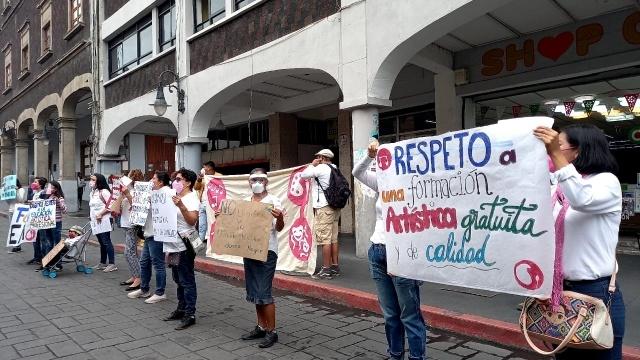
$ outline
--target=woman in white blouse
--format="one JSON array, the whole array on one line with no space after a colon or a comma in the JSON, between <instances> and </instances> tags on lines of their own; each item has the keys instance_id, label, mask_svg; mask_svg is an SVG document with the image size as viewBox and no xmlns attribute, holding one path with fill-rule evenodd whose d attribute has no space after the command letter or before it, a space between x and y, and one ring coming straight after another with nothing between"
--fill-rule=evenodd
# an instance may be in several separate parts
<instances>
[{"instance_id":1,"label":"woman in white blouse","mask_svg":"<svg viewBox=\"0 0 640 360\"><path fill-rule=\"evenodd\" d=\"M556 355L556 359L622 359L622 347L625 325L625 305L618 285L614 293L609 293L608 286L616 265L615 257L621 214L622 199L620 182L613 173L617 170L616 161L609 149L607 141L601 130L591 124L575 124L565 128L559 133L549 128L541 127L534 130L534 135L545 143L548 153L556 169L553 175L563 196L554 205L554 218L557 218L562 208L561 200L569 203L564 218L564 245L562 255L562 262L564 278L564 289L581 293L602 299L606 304L611 300L610 313L614 334L614 344L611 350L588 350L568 349L560 354Z\"/></svg>"}]
</instances>

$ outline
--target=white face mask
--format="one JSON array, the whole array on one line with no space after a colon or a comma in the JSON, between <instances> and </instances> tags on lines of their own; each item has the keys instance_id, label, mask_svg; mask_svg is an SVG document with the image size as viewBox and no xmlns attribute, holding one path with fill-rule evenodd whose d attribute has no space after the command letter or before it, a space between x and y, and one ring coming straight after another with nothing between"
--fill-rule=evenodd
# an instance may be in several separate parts
<instances>
[{"instance_id":1,"label":"white face mask","mask_svg":"<svg viewBox=\"0 0 640 360\"><path fill-rule=\"evenodd\" d=\"M262 183L253 183L252 185L251 183L252 192L255 194L260 194L264 192L265 190L265 185Z\"/></svg>"},{"instance_id":2,"label":"white face mask","mask_svg":"<svg viewBox=\"0 0 640 360\"><path fill-rule=\"evenodd\" d=\"M94 189L95 189L96 183L95 181L91 180L90 183L89 182L91 188Z\"/></svg>"}]
</instances>

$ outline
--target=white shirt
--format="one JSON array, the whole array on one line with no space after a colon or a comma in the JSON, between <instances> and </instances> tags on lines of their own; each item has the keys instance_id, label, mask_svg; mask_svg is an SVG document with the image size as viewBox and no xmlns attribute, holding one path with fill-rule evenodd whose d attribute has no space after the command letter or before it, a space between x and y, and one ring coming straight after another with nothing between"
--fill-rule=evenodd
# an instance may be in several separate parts
<instances>
[{"instance_id":1,"label":"white shirt","mask_svg":"<svg viewBox=\"0 0 640 360\"><path fill-rule=\"evenodd\" d=\"M311 196L313 199L313 208L318 209L329 205L328 204L323 189L325 190L329 187L331 174L331 166L335 167L335 165L319 164L317 166L309 165L301 174L302 178L311 180L312 188ZM318 187L318 180L319 181L322 188Z\"/></svg>"},{"instance_id":2,"label":"white shirt","mask_svg":"<svg viewBox=\"0 0 640 360\"><path fill-rule=\"evenodd\" d=\"M371 242L375 244L386 244L385 237L385 228L382 213L382 205L378 190L378 186L377 182L376 173L370 170L373 159L368 156L366 156L358 162L354 167L352 174L359 181L376 192L376 218L375 229L370 239Z\"/></svg>"},{"instance_id":3,"label":"white shirt","mask_svg":"<svg viewBox=\"0 0 640 360\"><path fill-rule=\"evenodd\" d=\"M582 177L571 163L553 174L570 205L565 217L565 231L563 253L563 264L564 278L568 280L591 280L612 275L614 268L621 216L622 204L621 186L617 177L610 173L603 173ZM557 201L553 210L554 219L558 215L561 206Z\"/></svg>"},{"instance_id":4,"label":"white shirt","mask_svg":"<svg viewBox=\"0 0 640 360\"><path fill-rule=\"evenodd\" d=\"M100 190L92 190L90 197L89 204L91 215L92 217L102 211L107 207L105 203L109 203L111 197L111 193L105 189Z\"/></svg>"},{"instance_id":5,"label":"white shirt","mask_svg":"<svg viewBox=\"0 0 640 360\"><path fill-rule=\"evenodd\" d=\"M272 228L270 233L269 244L268 250L273 252L278 253L278 244L277 233L276 227L277 219L273 218L272 223ZM260 203L271 204L275 207L274 208L279 210L283 210L282 202L277 197L270 194L266 194L268 195L262 199ZM253 196L248 196L250 197L245 198L246 201L251 201Z\"/></svg>"}]
</instances>

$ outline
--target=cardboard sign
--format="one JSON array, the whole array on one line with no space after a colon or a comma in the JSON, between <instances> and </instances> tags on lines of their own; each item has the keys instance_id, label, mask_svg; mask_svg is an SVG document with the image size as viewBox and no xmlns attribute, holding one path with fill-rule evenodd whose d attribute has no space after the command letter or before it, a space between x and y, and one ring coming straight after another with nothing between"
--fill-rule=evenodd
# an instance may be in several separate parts
<instances>
[{"instance_id":1,"label":"cardboard sign","mask_svg":"<svg viewBox=\"0 0 640 360\"><path fill-rule=\"evenodd\" d=\"M131 225L144 226L148 215L151 204L150 201L152 186L151 182L139 182L139 181L134 184L134 188L132 196L133 198L133 202L130 214L129 220Z\"/></svg>"},{"instance_id":2,"label":"cardboard sign","mask_svg":"<svg viewBox=\"0 0 640 360\"><path fill-rule=\"evenodd\" d=\"M35 229L41 230L42 229L48 229L56 227L56 204L55 200L38 200L31 203L30 214L30 226Z\"/></svg>"},{"instance_id":3,"label":"cardboard sign","mask_svg":"<svg viewBox=\"0 0 640 360\"><path fill-rule=\"evenodd\" d=\"M214 252L220 254L233 255L262 261L266 261L268 253L269 238L272 227L273 216L271 214L272 205L254 202L227 199L222 202L220 215L216 219L216 234L213 244L213 248Z\"/></svg>"},{"instance_id":4,"label":"cardboard sign","mask_svg":"<svg viewBox=\"0 0 640 360\"><path fill-rule=\"evenodd\" d=\"M494 125L449 133L438 136L413 139L380 146L377 157L377 177L383 210L388 272L395 275L439 283L542 298L550 297L552 287L555 239L547 156L544 144L533 135L533 129L539 125L550 125L550 118L520 118Z\"/></svg>"},{"instance_id":5,"label":"cardboard sign","mask_svg":"<svg viewBox=\"0 0 640 360\"><path fill-rule=\"evenodd\" d=\"M95 235L112 231L111 214L105 214L101 219L101 221L97 221L95 212L91 210L90 215L90 223L93 235Z\"/></svg>"},{"instance_id":6,"label":"cardboard sign","mask_svg":"<svg viewBox=\"0 0 640 360\"><path fill-rule=\"evenodd\" d=\"M42 260L42 266L45 267L50 263L53 258L61 252L65 245L64 240L62 240L57 244L52 248L52 249Z\"/></svg>"},{"instance_id":7,"label":"cardboard sign","mask_svg":"<svg viewBox=\"0 0 640 360\"><path fill-rule=\"evenodd\" d=\"M30 206L20 204L16 204L12 216L11 222L7 236L7 241L6 246L11 247L20 245L23 241L25 233L25 228L29 221Z\"/></svg>"},{"instance_id":8,"label":"cardboard sign","mask_svg":"<svg viewBox=\"0 0 640 360\"><path fill-rule=\"evenodd\" d=\"M16 198L17 192L17 175L7 175L2 180L2 187L0 191L0 200L12 200Z\"/></svg>"},{"instance_id":9,"label":"cardboard sign","mask_svg":"<svg viewBox=\"0 0 640 360\"><path fill-rule=\"evenodd\" d=\"M151 197L151 201L152 217L154 229L154 240L162 242L176 242L180 241L177 231L177 208L173 202L172 198L176 193L174 189L164 187L159 190L153 191Z\"/></svg>"}]
</instances>

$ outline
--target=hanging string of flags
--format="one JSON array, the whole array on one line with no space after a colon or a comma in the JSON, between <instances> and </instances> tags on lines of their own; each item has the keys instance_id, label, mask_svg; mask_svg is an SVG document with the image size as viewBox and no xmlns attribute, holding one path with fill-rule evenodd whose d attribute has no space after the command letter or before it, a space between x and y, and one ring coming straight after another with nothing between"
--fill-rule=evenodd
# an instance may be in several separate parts
<instances>
[{"instance_id":1,"label":"hanging string of flags","mask_svg":"<svg viewBox=\"0 0 640 360\"><path fill-rule=\"evenodd\" d=\"M640 93L630 93L623 96L627 103L628 112L633 112ZM587 116L590 116L593 110L596 100L594 99L590 99L582 101L582 105ZM566 116L570 116L576 105L576 101L568 100L561 103L564 107L564 113ZM556 108L560 103L552 102L544 104L547 115L552 116L556 112ZM511 115L515 118L520 117L524 107L523 105L513 105L511 108ZM496 113L496 119L501 120L507 107L503 105L498 105L493 108ZM527 106L529 112L529 116L534 116L539 113L541 104L531 104ZM489 111L492 107L486 106L480 106L480 113L481 119L484 119ZM601 102L600 104L605 107L608 115L610 114L614 106L611 102Z\"/></svg>"}]
</instances>

